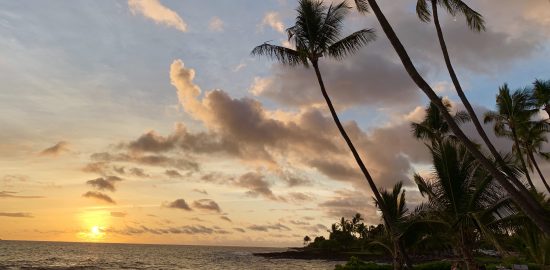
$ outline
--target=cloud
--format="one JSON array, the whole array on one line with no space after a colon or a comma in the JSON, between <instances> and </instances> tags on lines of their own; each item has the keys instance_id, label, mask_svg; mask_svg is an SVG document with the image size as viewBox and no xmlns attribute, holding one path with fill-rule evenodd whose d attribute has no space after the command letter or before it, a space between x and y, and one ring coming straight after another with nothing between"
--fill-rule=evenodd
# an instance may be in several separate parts
<instances>
[{"instance_id":1,"label":"cloud","mask_svg":"<svg viewBox=\"0 0 550 270\"><path fill-rule=\"evenodd\" d=\"M232 222L232 221L229 217L225 216L220 216L220 219L230 222Z\"/></svg>"},{"instance_id":2,"label":"cloud","mask_svg":"<svg viewBox=\"0 0 550 270\"><path fill-rule=\"evenodd\" d=\"M288 227L280 223L276 223L278 224L262 225L252 225L248 227L248 229L256 231L267 232L271 230L280 231L290 231L292 230Z\"/></svg>"},{"instance_id":3,"label":"cloud","mask_svg":"<svg viewBox=\"0 0 550 270\"><path fill-rule=\"evenodd\" d=\"M245 174L238 178L238 179L235 183L237 186L242 187L249 189L248 194L254 196L261 195L265 197L273 200L277 200L277 197L275 196L270 188L271 184L265 180L263 175L254 172L250 172Z\"/></svg>"},{"instance_id":4,"label":"cloud","mask_svg":"<svg viewBox=\"0 0 550 270\"><path fill-rule=\"evenodd\" d=\"M88 198L91 198L108 203L112 204L116 204L116 202L109 196L101 192L91 191L89 191L85 193L81 196Z\"/></svg>"},{"instance_id":5,"label":"cloud","mask_svg":"<svg viewBox=\"0 0 550 270\"><path fill-rule=\"evenodd\" d=\"M124 212L110 212L110 215L113 217L121 218L126 216L128 214Z\"/></svg>"},{"instance_id":6,"label":"cloud","mask_svg":"<svg viewBox=\"0 0 550 270\"><path fill-rule=\"evenodd\" d=\"M88 180L86 183L99 190L108 190L113 192L116 190L115 185L116 182L122 181L122 179L116 176L105 176L107 177L102 177L91 180Z\"/></svg>"},{"instance_id":7,"label":"cloud","mask_svg":"<svg viewBox=\"0 0 550 270\"><path fill-rule=\"evenodd\" d=\"M215 201L208 199L201 199L193 202L193 207L204 210L217 212L219 213L221 212L221 208L219 206Z\"/></svg>"},{"instance_id":8,"label":"cloud","mask_svg":"<svg viewBox=\"0 0 550 270\"><path fill-rule=\"evenodd\" d=\"M22 218L31 218L33 217L32 214L28 213L18 212L0 212L0 217L5 217Z\"/></svg>"},{"instance_id":9,"label":"cloud","mask_svg":"<svg viewBox=\"0 0 550 270\"><path fill-rule=\"evenodd\" d=\"M218 32L222 32L224 29L224 22L218 17L214 17L209 21L209 25L208 27L210 31Z\"/></svg>"},{"instance_id":10,"label":"cloud","mask_svg":"<svg viewBox=\"0 0 550 270\"><path fill-rule=\"evenodd\" d=\"M234 230L242 233L247 232L243 229L241 228L233 228Z\"/></svg>"},{"instance_id":11,"label":"cloud","mask_svg":"<svg viewBox=\"0 0 550 270\"><path fill-rule=\"evenodd\" d=\"M132 168L129 171L130 174L135 176L145 178L150 177L150 175L146 173L145 172L144 170L140 168L134 168L136 167Z\"/></svg>"},{"instance_id":12,"label":"cloud","mask_svg":"<svg viewBox=\"0 0 550 270\"><path fill-rule=\"evenodd\" d=\"M319 204L318 206L325 211L328 217L334 218L345 217L351 217L358 213L359 213L365 218L367 223L373 224L377 224L380 222L380 218L377 214L377 210L371 197L363 192L346 190L342 190L340 191L336 191L333 198Z\"/></svg>"},{"instance_id":13,"label":"cloud","mask_svg":"<svg viewBox=\"0 0 550 270\"><path fill-rule=\"evenodd\" d=\"M206 190L202 189L195 189L191 190L194 191L194 192L206 195L208 195L208 192Z\"/></svg>"},{"instance_id":14,"label":"cloud","mask_svg":"<svg viewBox=\"0 0 550 270\"><path fill-rule=\"evenodd\" d=\"M131 235L144 234L146 233L159 235L168 234L177 234L200 235L223 234L229 234L231 233L221 228L215 227L210 227L199 225L189 225L176 227L154 228L150 228L146 226L142 225L138 227L134 227L128 226L123 229L119 229L111 228L107 229L106 232L124 235Z\"/></svg>"},{"instance_id":15,"label":"cloud","mask_svg":"<svg viewBox=\"0 0 550 270\"><path fill-rule=\"evenodd\" d=\"M171 208L180 209L188 211L192 211L192 210L189 206L184 199L178 199L168 204L167 207Z\"/></svg>"},{"instance_id":16,"label":"cloud","mask_svg":"<svg viewBox=\"0 0 550 270\"><path fill-rule=\"evenodd\" d=\"M163 155L157 154L129 153L117 153L102 152L98 153L93 153L90 157L93 161L102 163L119 162L125 162L151 166L177 168L175 169L194 171L199 171L199 164L194 161L184 157L174 157Z\"/></svg>"},{"instance_id":17,"label":"cloud","mask_svg":"<svg viewBox=\"0 0 550 270\"><path fill-rule=\"evenodd\" d=\"M274 30L280 33L284 33L285 28L283 23L280 17L280 14L276 12L267 12L264 16L260 25L260 28L263 29L263 27L268 26L272 28Z\"/></svg>"},{"instance_id":18,"label":"cloud","mask_svg":"<svg viewBox=\"0 0 550 270\"><path fill-rule=\"evenodd\" d=\"M155 23L164 25L170 27L174 28L182 32L186 32L188 27L185 21L174 11L170 9L165 6L158 0L128 0L128 5L133 15L139 14L145 17L154 21Z\"/></svg>"},{"instance_id":19,"label":"cloud","mask_svg":"<svg viewBox=\"0 0 550 270\"><path fill-rule=\"evenodd\" d=\"M42 156L57 156L64 152L70 151L69 150L69 146L68 142L62 141L60 141L54 145L41 151L40 154Z\"/></svg>"},{"instance_id":20,"label":"cloud","mask_svg":"<svg viewBox=\"0 0 550 270\"><path fill-rule=\"evenodd\" d=\"M171 178L179 178L183 176L176 170L167 170L166 169L165 174Z\"/></svg>"},{"instance_id":21,"label":"cloud","mask_svg":"<svg viewBox=\"0 0 550 270\"><path fill-rule=\"evenodd\" d=\"M351 57L345 61L337 61L326 59L320 60L320 67L327 90L337 108L345 108L358 105L377 106L377 109L384 108L393 108L401 111L410 109L410 105L420 101L420 93L404 71L401 65L381 55L377 51L366 48L353 57ZM301 67L289 68L275 63L271 69L271 75L267 77L256 77L249 91L254 95L268 98L280 104L288 106L299 107L318 105L326 106L314 73L312 69Z\"/></svg>"},{"instance_id":22,"label":"cloud","mask_svg":"<svg viewBox=\"0 0 550 270\"><path fill-rule=\"evenodd\" d=\"M43 196L34 196L16 195L19 192L7 191L0 191L0 199L3 198L14 198L27 199L44 198Z\"/></svg>"}]
</instances>

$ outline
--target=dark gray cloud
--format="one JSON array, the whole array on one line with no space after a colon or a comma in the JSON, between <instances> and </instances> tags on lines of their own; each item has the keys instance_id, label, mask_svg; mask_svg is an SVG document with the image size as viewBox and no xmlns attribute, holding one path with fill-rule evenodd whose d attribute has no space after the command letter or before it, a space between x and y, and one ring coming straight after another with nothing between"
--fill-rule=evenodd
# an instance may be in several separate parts
<instances>
[{"instance_id":1,"label":"dark gray cloud","mask_svg":"<svg viewBox=\"0 0 550 270\"><path fill-rule=\"evenodd\" d=\"M91 198L108 203L112 204L116 204L116 202L109 196L108 195L101 192L91 191L89 191L85 193L81 196L88 198Z\"/></svg>"},{"instance_id":2,"label":"dark gray cloud","mask_svg":"<svg viewBox=\"0 0 550 270\"><path fill-rule=\"evenodd\" d=\"M115 176L105 176L107 177L102 177L90 180L89 179L86 183L91 186L97 189L98 190L108 190L113 192L116 190L115 183L123 180L119 177Z\"/></svg>"},{"instance_id":3,"label":"dark gray cloud","mask_svg":"<svg viewBox=\"0 0 550 270\"><path fill-rule=\"evenodd\" d=\"M68 143L64 141L60 141L54 145L43 150L40 153L41 156L56 156L64 152L69 151L69 147L68 149L69 144Z\"/></svg>"},{"instance_id":4,"label":"dark gray cloud","mask_svg":"<svg viewBox=\"0 0 550 270\"><path fill-rule=\"evenodd\" d=\"M221 209L219 205L214 201L210 199L201 199L193 202L193 207L196 208L204 210L217 212L220 213L221 211Z\"/></svg>"},{"instance_id":5,"label":"dark gray cloud","mask_svg":"<svg viewBox=\"0 0 550 270\"><path fill-rule=\"evenodd\" d=\"M19 212L0 212L0 217L4 217L19 218L32 218L33 216L33 215L29 213Z\"/></svg>"},{"instance_id":6,"label":"dark gray cloud","mask_svg":"<svg viewBox=\"0 0 550 270\"><path fill-rule=\"evenodd\" d=\"M166 206L170 208L180 209L188 211L192 211L192 210L184 199L178 199L170 203Z\"/></svg>"}]
</instances>

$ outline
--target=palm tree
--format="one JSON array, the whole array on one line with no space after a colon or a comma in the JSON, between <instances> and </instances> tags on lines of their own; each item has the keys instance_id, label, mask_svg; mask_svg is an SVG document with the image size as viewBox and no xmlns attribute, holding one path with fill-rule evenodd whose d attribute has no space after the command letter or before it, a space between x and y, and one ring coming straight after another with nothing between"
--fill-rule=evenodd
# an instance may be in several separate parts
<instances>
[{"instance_id":1,"label":"palm tree","mask_svg":"<svg viewBox=\"0 0 550 270\"><path fill-rule=\"evenodd\" d=\"M413 131L413 135L415 138L424 140L432 143L439 142L443 139L450 136L451 131L450 130L449 125L444 119L442 114L434 103L430 103L425 109L426 115L423 120L419 123L411 123L411 127ZM469 121L470 119L469 115L462 111L458 111L452 118L458 123L463 123ZM442 101L446 108L446 110L450 112L451 108L451 103L447 100L442 100ZM455 137L451 137L455 139Z\"/></svg>"},{"instance_id":2,"label":"palm tree","mask_svg":"<svg viewBox=\"0 0 550 270\"><path fill-rule=\"evenodd\" d=\"M488 217L494 217L497 210L510 208L509 200L503 200L507 195L495 181L491 174L486 171L464 146L455 143L451 140L445 139L439 143L429 147L433 161L434 171L432 175L426 178L417 174L414 178L422 195L429 199L425 207L426 212L432 213L432 217L445 224L448 229L448 234L451 235L459 254L463 256L468 269L477 269L473 257L474 242L478 235L482 235L491 239L492 235L484 222Z\"/></svg>"},{"instance_id":3,"label":"palm tree","mask_svg":"<svg viewBox=\"0 0 550 270\"><path fill-rule=\"evenodd\" d=\"M344 128L338 116L325 87L318 64L320 58L324 56L339 59L356 52L362 47L375 39L375 35L373 29L365 29L357 31L346 37L340 39L342 28L343 20L348 13L350 8L344 2L326 7L321 0L300 0L297 10L296 24L286 30L289 41L293 43L295 49L288 48L267 43L258 46L252 51L252 55L263 55L274 59L283 64L294 66L301 65L308 67L310 63L314 69L322 94L333 118L342 136L345 140L376 198L381 199L377 186Z\"/></svg>"},{"instance_id":4,"label":"palm tree","mask_svg":"<svg viewBox=\"0 0 550 270\"><path fill-rule=\"evenodd\" d=\"M462 14L466 19L469 28L474 31L480 32L485 30L485 23L482 15L471 8L461 0L431 0L431 12L427 0L418 0L416 8L417 14L421 21L425 22L429 22L432 14L438 38L446 66L458 96L464 105L473 123L476 130L491 153L497 161L502 165L504 162L502 158L490 140L475 112L471 104L467 98L463 90L457 75L452 64L443 33L439 18L438 6L442 7L452 15Z\"/></svg>"},{"instance_id":5,"label":"palm tree","mask_svg":"<svg viewBox=\"0 0 550 270\"><path fill-rule=\"evenodd\" d=\"M535 101L539 107L546 111L550 119L550 80L545 81L541 80L536 80L533 84L534 86L533 97Z\"/></svg>"},{"instance_id":6,"label":"palm tree","mask_svg":"<svg viewBox=\"0 0 550 270\"><path fill-rule=\"evenodd\" d=\"M550 219L548 213L514 175L510 172L511 170L497 152L490 148L491 151L495 157L497 164L488 159L481 151L476 144L469 139L460 128L449 113L445 111L445 107L435 92L419 73L410 58L406 50L382 11L378 5L376 0L355 0L357 8L361 13L366 13L370 7L374 13L388 39L394 48L408 74L415 83L434 104L439 108L453 133L470 152L494 177L498 182L508 193L514 201L539 228L546 233L550 235Z\"/></svg>"},{"instance_id":7,"label":"palm tree","mask_svg":"<svg viewBox=\"0 0 550 270\"><path fill-rule=\"evenodd\" d=\"M519 147L526 156L527 165L531 171L536 170L539 176L545 187L550 195L550 187L544 176L541 171L537 162L535 158L535 153L546 160L550 160L550 153L542 151L542 147L544 143L547 143L547 139L546 135L550 128L550 125L545 121L530 121L523 123L518 135L520 143L520 147Z\"/></svg>"},{"instance_id":8,"label":"palm tree","mask_svg":"<svg viewBox=\"0 0 550 270\"><path fill-rule=\"evenodd\" d=\"M518 135L518 131L524 123L529 122L537 110L533 109L535 105L530 97L529 91L525 90L518 90L511 93L507 84L506 84L499 88L499 93L496 99L496 104L497 110L486 112L484 116L484 123L494 122L494 130L496 135L498 136L511 138L514 142L514 149L531 189L535 190L535 187L532 181L521 149Z\"/></svg>"},{"instance_id":9,"label":"palm tree","mask_svg":"<svg viewBox=\"0 0 550 270\"><path fill-rule=\"evenodd\" d=\"M402 264L402 260L404 260L408 269L413 269L413 266L405 249L402 237L404 234L406 229L408 208L406 207L405 190L402 189L402 182L395 184L392 191L384 190L380 191L382 200L375 199L375 204L384 214L383 218L386 228L392 228L392 231L388 231L389 236L392 243L393 248L390 249L393 256L394 269L400 269Z\"/></svg>"}]
</instances>

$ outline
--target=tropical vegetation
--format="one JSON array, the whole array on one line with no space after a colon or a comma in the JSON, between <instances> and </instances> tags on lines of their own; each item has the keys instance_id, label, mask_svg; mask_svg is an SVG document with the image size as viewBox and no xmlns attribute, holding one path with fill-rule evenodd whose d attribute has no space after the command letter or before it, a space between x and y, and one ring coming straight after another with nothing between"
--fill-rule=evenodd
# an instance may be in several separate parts
<instances>
[{"instance_id":1,"label":"tropical vegetation","mask_svg":"<svg viewBox=\"0 0 550 270\"><path fill-rule=\"evenodd\" d=\"M374 29L362 29L343 37L344 19L354 9L345 2L326 4L321 0L299 0L295 24L286 30L290 47L264 43L254 48L251 54L268 57L286 65L312 67L322 95L333 119L373 194L374 204L381 213L380 224L367 226L359 213L348 220L344 217L330 227L328 238L320 235L313 238L304 237L304 250L320 250L343 253L373 260L382 258L392 266L363 262L355 257L347 264L336 269L448 269L452 266L472 270L486 264L492 267L517 263L529 264L531 268L550 268L550 188L541 166L550 156L546 149L547 137L550 130L550 81L537 79L530 86L512 91L505 83L497 92L495 109L482 114L475 110L466 96L452 62L440 21L440 8L455 16L464 16L470 29L481 34L485 29L485 18L461 0L416 0L416 14L423 23L433 21L446 68L460 101L456 104L439 96L416 68L406 49L378 4L376 0L354 0L354 7L361 14L373 13L411 79L430 101L422 120L411 124L411 135L426 145L432 161L430 172L418 172L409 179L398 179L392 190L378 187L342 123L329 94L324 82L319 62L324 57L341 61L357 52L375 39ZM508 146L498 148L486 131L487 125L492 125L494 134L504 139ZM406 193L419 192L424 200L420 203L408 203ZM421 264L427 260L446 259L444 263ZM474 136L467 136L466 127L474 127Z\"/></svg>"}]
</instances>

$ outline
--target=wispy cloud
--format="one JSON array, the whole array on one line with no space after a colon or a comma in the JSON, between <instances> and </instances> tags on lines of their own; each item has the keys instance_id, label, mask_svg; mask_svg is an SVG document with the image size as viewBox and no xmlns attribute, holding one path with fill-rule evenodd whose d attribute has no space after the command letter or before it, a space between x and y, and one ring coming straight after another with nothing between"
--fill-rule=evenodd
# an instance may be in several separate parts
<instances>
[{"instance_id":1,"label":"wispy cloud","mask_svg":"<svg viewBox=\"0 0 550 270\"><path fill-rule=\"evenodd\" d=\"M128 5L133 15L138 14L142 15L147 18L152 20L158 24L161 24L166 26L171 27L183 32L187 32L187 23L174 11L165 6L158 0L129 0Z\"/></svg>"},{"instance_id":2,"label":"wispy cloud","mask_svg":"<svg viewBox=\"0 0 550 270\"><path fill-rule=\"evenodd\" d=\"M43 150L40 153L41 156L56 156L64 152L69 151L68 144L69 146L68 142L64 141L60 141L54 145Z\"/></svg>"},{"instance_id":3,"label":"wispy cloud","mask_svg":"<svg viewBox=\"0 0 550 270\"><path fill-rule=\"evenodd\" d=\"M0 198L13 198L30 199L39 198L43 198L43 196L32 196L18 195L17 196L18 192L8 191L0 191Z\"/></svg>"},{"instance_id":4,"label":"wispy cloud","mask_svg":"<svg viewBox=\"0 0 550 270\"><path fill-rule=\"evenodd\" d=\"M32 214L28 213L18 212L0 212L0 217L5 217L22 218L31 218L33 217Z\"/></svg>"},{"instance_id":5,"label":"wispy cloud","mask_svg":"<svg viewBox=\"0 0 550 270\"><path fill-rule=\"evenodd\" d=\"M112 204L116 204L116 202L109 196L103 193L94 191L89 191L85 193L81 196L88 198L92 198L96 199L100 201L106 202Z\"/></svg>"},{"instance_id":6,"label":"wispy cloud","mask_svg":"<svg viewBox=\"0 0 550 270\"><path fill-rule=\"evenodd\" d=\"M224 29L224 22L218 17L214 17L209 21L209 25L208 27L210 31L218 32L222 32Z\"/></svg>"}]
</instances>

